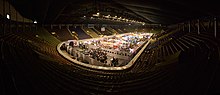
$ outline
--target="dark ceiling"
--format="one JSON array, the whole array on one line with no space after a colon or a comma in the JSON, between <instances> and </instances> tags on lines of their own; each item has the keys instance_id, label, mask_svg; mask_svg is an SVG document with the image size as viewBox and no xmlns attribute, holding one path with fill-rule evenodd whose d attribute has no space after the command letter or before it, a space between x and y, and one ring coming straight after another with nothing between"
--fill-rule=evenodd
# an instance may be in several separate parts
<instances>
[{"instance_id":1,"label":"dark ceiling","mask_svg":"<svg viewBox=\"0 0 220 95\"><path fill-rule=\"evenodd\" d=\"M35 19L39 22L44 23L107 23L102 20L96 20L94 21L89 19L94 13L99 12L103 15L109 14L113 16L115 15L128 18L146 22L146 23L167 24L171 24L197 18L206 17L216 17L220 16L220 9L218 5L217 1L211 0L207 0L203 1L199 0L9 0L16 8L20 13L26 17L31 19ZM83 18L84 15L88 18Z\"/></svg>"}]
</instances>

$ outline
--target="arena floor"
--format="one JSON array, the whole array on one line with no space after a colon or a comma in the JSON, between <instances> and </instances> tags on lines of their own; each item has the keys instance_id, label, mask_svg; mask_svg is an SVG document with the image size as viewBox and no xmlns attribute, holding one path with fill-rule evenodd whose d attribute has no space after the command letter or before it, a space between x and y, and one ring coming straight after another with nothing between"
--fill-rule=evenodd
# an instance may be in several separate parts
<instances>
[{"instance_id":1,"label":"arena floor","mask_svg":"<svg viewBox=\"0 0 220 95\"><path fill-rule=\"evenodd\" d=\"M127 64L143 46L150 39L151 33L124 33L126 34L121 34L117 35L107 36L99 38L90 39L80 40L70 40L65 42L65 46L67 48L61 51L66 53L65 54L69 56L75 60L87 64L99 66L108 67L118 67L127 65Z\"/></svg>"}]
</instances>

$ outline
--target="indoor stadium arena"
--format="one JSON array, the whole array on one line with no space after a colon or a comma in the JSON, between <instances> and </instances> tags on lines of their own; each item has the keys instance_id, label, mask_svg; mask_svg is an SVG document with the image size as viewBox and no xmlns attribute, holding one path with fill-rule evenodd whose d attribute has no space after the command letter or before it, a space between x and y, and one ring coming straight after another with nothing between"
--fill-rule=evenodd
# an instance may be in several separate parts
<instances>
[{"instance_id":1,"label":"indoor stadium arena","mask_svg":"<svg viewBox=\"0 0 220 95\"><path fill-rule=\"evenodd\" d=\"M131 0L0 0L0 95L220 95L220 13L219 2L212 0Z\"/></svg>"}]
</instances>

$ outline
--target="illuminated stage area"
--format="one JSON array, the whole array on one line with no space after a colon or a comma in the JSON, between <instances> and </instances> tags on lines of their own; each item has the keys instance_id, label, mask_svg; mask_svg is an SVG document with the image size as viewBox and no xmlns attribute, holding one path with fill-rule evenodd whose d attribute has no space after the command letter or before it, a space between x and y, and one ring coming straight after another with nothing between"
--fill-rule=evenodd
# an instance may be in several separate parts
<instances>
[{"instance_id":1,"label":"illuminated stage area","mask_svg":"<svg viewBox=\"0 0 220 95\"><path fill-rule=\"evenodd\" d=\"M71 40L64 42L60 43L57 48L59 53L69 60L84 66L95 68L111 68L109 67L117 68L121 68L125 69L129 65L130 65L135 62L134 61L130 62L141 50L142 46L143 48L147 47L145 45L149 43L149 40L152 35L152 33L124 33L126 34L121 34L117 35L107 36L99 38L88 39L82 40Z\"/></svg>"}]
</instances>

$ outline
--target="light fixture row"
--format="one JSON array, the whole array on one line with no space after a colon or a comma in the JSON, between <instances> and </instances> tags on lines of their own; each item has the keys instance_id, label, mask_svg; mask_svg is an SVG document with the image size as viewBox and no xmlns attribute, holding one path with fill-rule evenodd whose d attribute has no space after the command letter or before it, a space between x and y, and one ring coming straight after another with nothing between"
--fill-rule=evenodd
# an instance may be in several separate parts
<instances>
[{"instance_id":1,"label":"light fixture row","mask_svg":"<svg viewBox=\"0 0 220 95\"><path fill-rule=\"evenodd\" d=\"M106 19L116 21L121 21L131 23L135 23L145 25L145 22L143 22L135 20L124 18L116 16L106 15L101 15L98 11L95 15L94 13L90 18L91 19L97 18L102 19ZM85 18L86 18L86 16L82 16Z\"/></svg>"}]
</instances>

